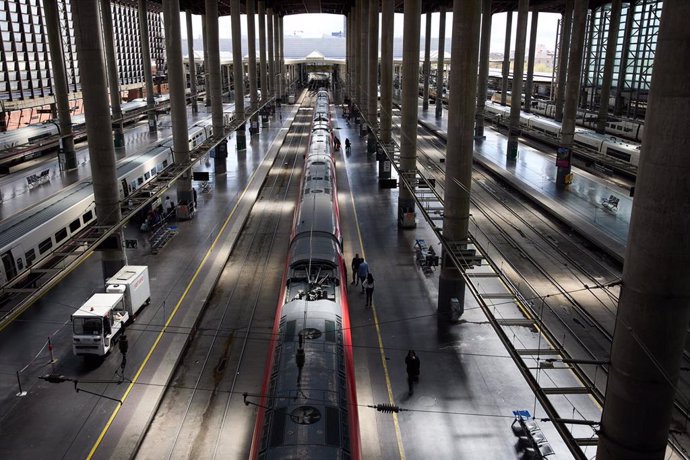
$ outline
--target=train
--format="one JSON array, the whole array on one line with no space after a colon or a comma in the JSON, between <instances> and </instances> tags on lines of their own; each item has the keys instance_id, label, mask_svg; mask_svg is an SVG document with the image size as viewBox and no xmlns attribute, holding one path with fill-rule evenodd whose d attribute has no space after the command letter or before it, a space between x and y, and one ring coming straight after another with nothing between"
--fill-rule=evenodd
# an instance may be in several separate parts
<instances>
[{"instance_id":1,"label":"train","mask_svg":"<svg viewBox=\"0 0 690 460\"><path fill-rule=\"evenodd\" d=\"M96 213L92 180L86 180L69 187L42 202L0 222L0 286L4 285L39 261L45 258L76 234L95 221ZM124 160L117 168L118 186L120 199L125 200L131 193L147 184L174 162L172 136L147 152L133 158ZM194 149L212 135L212 124L209 118L198 122L189 128L189 149Z\"/></svg>"},{"instance_id":2,"label":"train","mask_svg":"<svg viewBox=\"0 0 690 460\"><path fill-rule=\"evenodd\" d=\"M579 127L575 129L574 140L575 145L583 147L615 160L634 166L638 166L641 146L607 134L600 134L585 128ZM540 115L520 111L520 125L522 129L535 131L557 142L561 135L561 123ZM510 106L505 106L492 102L486 102L485 111L496 121L502 124L508 124L510 116Z\"/></svg>"},{"instance_id":3,"label":"train","mask_svg":"<svg viewBox=\"0 0 690 460\"><path fill-rule=\"evenodd\" d=\"M343 256L339 221L333 139L330 112L330 95L323 89L318 89L309 142L294 218L283 281L274 323L250 454L251 459L361 459L361 452L347 290L347 277Z\"/></svg>"},{"instance_id":4,"label":"train","mask_svg":"<svg viewBox=\"0 0 690 460\"><path fill-rule=\"evenodd\" d=\"M1 165L0 172L4 174L10 172L9 167L46 154L56 148L54 139L60 132L58 120L52 120L37 124L30 125L13 130L0 133L0 161ZM126 102L120 106L124 119L139 111L144 116L143 110L147 107L146 99L133 99L132 101ZM85 125L85 114L80 114L72 117L72 126L76 141L86 138ZM169 94L157 96L154 100L155 107L169 101ZM25 155L17 154L19 150L27 150ZM135 121L136 117L128 121Z\"/></svg>"},{"instance_id":5,"label":"train","mask_svg":"<svg viewBox=\"0 0 690 460\"><path fill-rule=\"evenodd\" d=\"M609 116L605 128L605 132L619 138L642 143L644 134L644 122L639 120L618 118ZM555 118L556 108L555 102L550 100L536 99L531 101L531 113L541 115L553 119ZM582 109L578 109L576 115L576 124L589 129L596 129L598 122L598 113L596 113ZM494 92L491 97L491 102L500 103L501 99L501 92ZM512 100L512 96L509 91L506 95L506 104L510 107ZM524 96L520 105L524 106Z\"/></svg>"}]
</instances>

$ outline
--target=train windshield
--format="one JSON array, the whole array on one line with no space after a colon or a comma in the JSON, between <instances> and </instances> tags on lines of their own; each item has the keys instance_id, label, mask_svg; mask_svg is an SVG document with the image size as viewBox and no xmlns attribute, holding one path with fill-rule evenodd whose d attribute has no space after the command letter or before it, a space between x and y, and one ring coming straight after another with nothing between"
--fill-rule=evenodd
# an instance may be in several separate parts
<instances>
[{"instance_id":1,"label":"train windshield","mask_svg":"<svg viewBox=\"0 0 690 460\"><path fill-rule=\"evenodd\" d=\"M73 331L75 335L102 335L103 325L102 318L98 317L88 318L82 318L78 317L73 319Z\"/></svg>"}]
</instances>

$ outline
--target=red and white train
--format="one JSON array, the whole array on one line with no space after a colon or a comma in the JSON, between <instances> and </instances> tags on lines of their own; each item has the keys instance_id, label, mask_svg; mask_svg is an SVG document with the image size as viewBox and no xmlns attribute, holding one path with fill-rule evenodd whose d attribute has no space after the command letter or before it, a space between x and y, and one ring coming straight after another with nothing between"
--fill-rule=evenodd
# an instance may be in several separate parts
<instances>
[{"instance_id":1,"label":"red and white train","mask_svg":"<svg viewBox=\"0 0 690 460\"><path fill-rule=\"evenodd\" d=\"M361 459L361 452L347 290L347 277L344 263L340 230L329 94L324 89L318 92L297 206L295 211L290 245L274 324L250 455L251 459Z\"/></svg>"}]
</instances>

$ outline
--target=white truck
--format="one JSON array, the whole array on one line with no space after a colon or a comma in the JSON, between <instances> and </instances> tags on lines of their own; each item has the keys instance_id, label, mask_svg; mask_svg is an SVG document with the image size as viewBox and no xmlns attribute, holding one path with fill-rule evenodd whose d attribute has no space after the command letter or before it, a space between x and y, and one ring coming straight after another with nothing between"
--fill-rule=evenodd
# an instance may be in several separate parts
<instances>
[{"instance_id":1,"label":"white truck","mask_svg":"<svg viewBox=\"0 0 690 460\"><path fill-rule=\"evenodd\" d=\"M147 266L125 266L115 275L106 282L106 293L95 294L88 300L72 315L73 331L73 351L75 355L90 355L103 356L107 354L118 341L126 323L146 304L150 302L150 289Z\"/></svg>"}]
</instances>

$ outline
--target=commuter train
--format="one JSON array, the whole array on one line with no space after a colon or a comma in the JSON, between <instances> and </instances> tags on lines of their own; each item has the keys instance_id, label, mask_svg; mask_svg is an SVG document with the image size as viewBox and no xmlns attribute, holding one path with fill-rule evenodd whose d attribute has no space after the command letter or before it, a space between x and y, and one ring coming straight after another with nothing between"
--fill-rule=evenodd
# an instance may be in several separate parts
<instances>
[{"instance_id":1,"label":"commuter train","mask_svg":"<svg viewBox=\"0 0 690 460\"><path fill-rule=\"evenodd\" d=\"M361 453L347 292L347 278L343 257L339 221L329 95L322 88L318 93L311 132L294 220L285 272L274 324L250 455L251 459L361 459Z\"/></svg>"},{"instance_id":2,"label":"commuter train","mask_svg":"<svg viewBox=\"0 0 690 460\"><path fill-rule=\"evenodd\" d=\"M40 260L46 257L89 224L95 221L96 213L91 179L67 188L39 204L14 215L0 222L0 286L5 284ZM153 179L174 162L172 137L144 154L125 160L117 168L118 185L121 200ZM212 135L212 122L208 119L197 123L189 129L189 144L191 150Z\"/></svg>"},{"instance_id":3,"label":"commuter train","mask_svg":"<svg viewBox=\"0 0 690 460\"><path fill-rule=\"evenodd\" d=\"M42 123L30 125L9 131L0 133L0 162L4 165L0 169L0 173L9 173L9 167L42 155L51 150L55 149L53 142L49 142L43 148L43 143L48 139L52 138L60 133L59 124L56 119ZM121 110L124 117L147 108L146 99L135 99L121 104ZM74 133L82 133L75 136L75 140L80 140L86 137L85 128L85 114L72 116L72 125ZM156 106L168 101L170 95L166 94L154 98ZM31 147L35 147L31 152L24 155L12 155L15 149L24 149Z\"/></svg>"},{"instance_id":4,"label":"commuter train","mask_svg":"<svg viewBox=\"0 0 690 460\"><path fill-rule=\"evenodd\" d=\"M644 127L644 121L625 119L618 119L614 117L609 117L605 127L605 132L614 136L641 143L643 139ZM537 99L531 101L531 113L545 116L552 119L555 119L556 106L554 101ZM576 115L576 124L591 129L596 129L598 121L598 114L593 112L582 109L578 109ZM494 92L490 100L496 103L500 103L501 99L501 92ZM511 106L512 96L509 91L506 95L506 104ZM524 106L524 96L521 105Z\"/></svg>"},{"instance_id":5,"label":"commuter train","mask_svg":"<svg viewBox=\"0 0 690 460\"><path fill-rule=\"evenodd\" d=\"M634 166L638 166L640 154L640 145L631 143L607 134L600 134L585 128L575 128L574 140L575 144L589 149L600 154ZM520 125L522 129L528 129L550 137L555 141L561 137L561 123L539 115L520 111ZM508 124L510 116L510 107L491 102L487 102L485 109L498 123Z\"/></svg>"}]
</instances>

